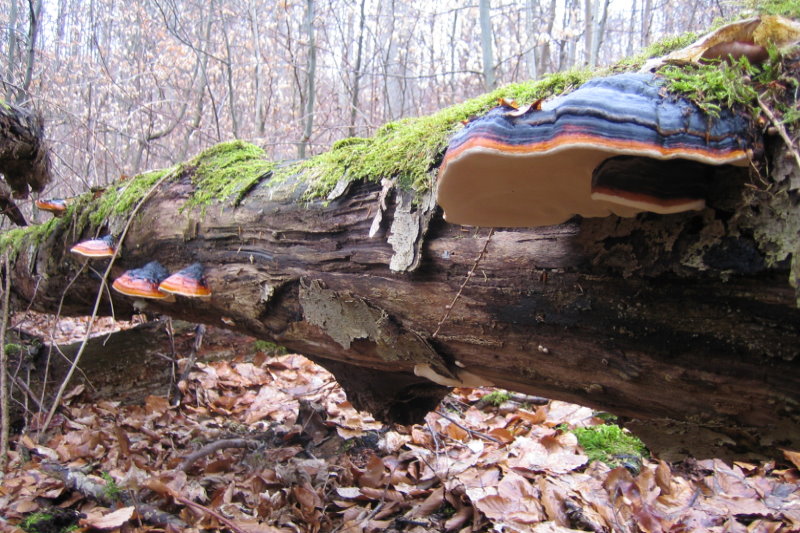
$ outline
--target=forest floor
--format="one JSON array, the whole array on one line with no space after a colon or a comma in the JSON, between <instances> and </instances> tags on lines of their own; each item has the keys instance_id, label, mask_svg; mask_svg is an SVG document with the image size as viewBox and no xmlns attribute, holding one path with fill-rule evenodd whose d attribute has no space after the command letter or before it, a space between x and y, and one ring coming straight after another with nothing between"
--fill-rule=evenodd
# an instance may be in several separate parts
<instances>
[{"instance_id":1,"label":"forest floor","mask_svg":"<svg viewBox=\"0 0 800 533\"><path fill-rule=\"evenodd\" d=\"M253 350L251 339L236 357L198 363L178 385L176 397L149 396L142 402L126 405L114 400L92 398L83 386L66 395L64 408L38 441L35 424L13 439L10 464L0 486L0 529L11 531L102 531L363 532L493 531L512 532L594 531L599 532L777 532L800 531L800 459L789 452L786 464L688 460L671 465L652 457L609 456L610 464L589 460L573 429L607 424L588 407L482 389L455 389L420 426L387 426L352 408L330 373L299 355L271 355ZM75 323L65 326L67 336L81 328Z\"/></svg>"}]
</instances>

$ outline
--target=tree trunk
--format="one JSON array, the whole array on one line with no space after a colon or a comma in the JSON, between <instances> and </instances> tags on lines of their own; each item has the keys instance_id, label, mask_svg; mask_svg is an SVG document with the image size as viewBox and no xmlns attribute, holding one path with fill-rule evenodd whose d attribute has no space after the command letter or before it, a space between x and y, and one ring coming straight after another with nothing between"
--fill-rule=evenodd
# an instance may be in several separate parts
<instances>
[{"instance_id":1,"label":"tree trunk","mask_svg":"<svg viewBox=\"0 0 800 533\"><path fill-rule=\"evenodd\" d=\"M356 59L353 76L350 106L350 113L348 129L348 137L355 137L356 133L356 123L358 111L360 87L362 72L363 43L365 31L365 6L366 0L361 0L359 12L359 31L356 46Z\"/></svg>"},{"instance_id":2,"label":"tree trunk","mask_svg":"<svg viewBox=\"0 0 800 533\"><path fill-rule=\"evenodd\" d=\"M480 0L479 8L480 18L481 37L482 59L485 90L490 91L496 87L496 83L494 71L493 44L493 37L491 21L491 11L490 0Z\"/></svg>"},{"instance_id":3,"label":"tree trunk","mask_svg":"<svg viewBox=\"0 0 800 533\"><path fill-rule=\"evenodd\" d=\"M306 100L305 100L303 121L304 125L302 138L298 148L298 156L302 159L306 157L306 151L313 129L316 89L315 90L316 74L316 48L314 26L314 0L306 0L306 20L305 25L306 37L308 41L308 58L306 82L305 88Z\"/></svg>"},{"instance_id":4,"label":"tree trunk","mask_svg":"<svg viewBox=\"0 0 800 533\"><path fill-rule=\"evenodd\" d=\"M798 170L782 151L773 158L769 190L750 187L741 171L732 169L712 185L713 197L704 211L665 216L646 214L633 218L576 219L558 226L490 231L447 224L431 199L369 183L354 183L342 194L309 204L298 202L308 183L300 178L260 182L233 208L230 202L183 210L193 189L191 165L165 181L135 217L112 275L156 259L173 271L199 260L205 265L213 296L209 301L150 301L149 311L227 328L276 343L313 358L336 374L354 404L385 419L408 422L432 409L447 389L415 373L449 385L493 384L507 389L585 404L626 417L656 452L687 450L699 455L800 446L798 417L800 322L796 290L791 286L789 256L799 249ZM80 213L96 209L88 200L71 219L65 216L39 245L33 232L12 261L13 295L17 303L53 313L64 293L63 314L88 314L98 289L98 278L84 269L68 287L83 263L66 250L90 230L77 226ZM133 301L111 290L116 317L134 314ZM105 301L100 311L109 315L113 308ZM113 219L108 226L119 231L121 220ZM388 192L384 213L380 198Z\"/></svg>"}]
</instances>

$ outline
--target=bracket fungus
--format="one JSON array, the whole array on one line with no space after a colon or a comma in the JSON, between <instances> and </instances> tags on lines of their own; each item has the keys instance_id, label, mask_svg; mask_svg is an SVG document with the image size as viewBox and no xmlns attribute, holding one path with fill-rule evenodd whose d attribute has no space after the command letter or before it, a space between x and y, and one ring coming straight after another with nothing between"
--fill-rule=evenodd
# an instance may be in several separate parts
<instances>
[{"instance_id":1,"label":"bracket fungus","mask_svg":"<svg viewBox=\"0 0 800 533\"><path fill-rule=\"evenodd\" d=\"M112 257L115 252L115 245L113 237L110 235L106 235L97 239L92 239L80 242L71 248L70 252L90 258L105 258Z\"/></svg>"},{"instance_id":2,"label":"bracket fungus","mask_svg":"<svg viewBox=\"0 0 800 533\"><path fill-rule=\"evenodd\" d=\"M170 295L164 292L158 291L159 284L169 276L169 272L157 261L153 261L140 268L129 270L113 282L112 287L122 294L140 299L167 299Z\"/></svg>"},{"instance_id":3,"label":"bracket fungus","mask_svg":"<svg viewBox=\"0 0 800 533\"><path fill-rule=\"evenodd\" d=\"M51 199L37 199L35 202L36 207L41 210L50 212L55 216L60 216L67 210L67 203L65 199L53 198Z\"/></svg>"},{"instance_id":4,"label":"bracket fungus","mask_svg":"<svg viewBox=\"0 0 800 533\"><path fill-rule=\"evenodd\" d=\"M500 106L471 122L453 136L439 171L437 199L448 222L487 227L530 227L562 223L575 215L597 218L614 214L627 217L643 211L669 214L705 206L705 189L714 166L727 165L748 166L753 142L748 119L725 109L716 117L710 117L689 101L666 93L659 78L651 74L622 74L591 80L574 92L522 111Z\"/></svg>"},{"instance_id":5,"label":"bracket fungus","mask_svg":"<svg viewBox=\"0 0 800 533\"><path fill-rule=\"evenodd\" d=\"M162 281L158 287L160 291L186 297L202 298L206 298L210 297L212 293L208 285L204 275L204 267L199 263L195 263L171 275Z\"/></svg>"}]
</instances>

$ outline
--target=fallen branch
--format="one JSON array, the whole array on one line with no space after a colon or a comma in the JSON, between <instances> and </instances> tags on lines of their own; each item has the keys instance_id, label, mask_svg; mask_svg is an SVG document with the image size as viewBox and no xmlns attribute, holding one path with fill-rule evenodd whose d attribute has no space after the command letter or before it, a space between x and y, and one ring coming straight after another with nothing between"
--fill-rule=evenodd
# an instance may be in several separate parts
<instances>
[{"instance_id":1,"label":"fallen branch","mask_svg":"<svg viewBox=\"0 0 800 533\"><path fill-rule=\"evenodd\" d=\"M226 439L213 442L206 445L185 457L176 470L186 472L197 460L223 449L234 448L241 448L245 449L254 447L255 443L251 440L238 438L240 439Z\"/></svg>"},{"instance_id":2,"label":"fallen branch","mask_svg":"<svg viewBox=\"0 0 800 533\"><path fill-rule=\"evenodd\" d=\"M42 463L42 469L63 482L66 487L110 507L121 502L126 506L133 506L142 521L158 526L170 526L178 528L188 528L187 524L179 518L159 510L150 505L139 502L125 491L119 493L118 500L110 496L106 483L99 482L78 470L74 470L56 463Z\"/></svg>"}]
</instances>

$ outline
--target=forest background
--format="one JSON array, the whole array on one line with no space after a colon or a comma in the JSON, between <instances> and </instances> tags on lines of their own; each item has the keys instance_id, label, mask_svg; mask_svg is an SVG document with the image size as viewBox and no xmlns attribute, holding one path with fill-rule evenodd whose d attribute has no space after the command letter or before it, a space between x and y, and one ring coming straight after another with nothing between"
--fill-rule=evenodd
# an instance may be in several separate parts
<instances>
[{"instance_id":1,"label":"forest background","mask_svg":"<svg viewBox=\"0 0 800 533\"><path fill-rule=\"evenodd\" d=\"M666 35L706 29L715 18L728 16L740 7L714 0L482 0L466 1L334 0L10 0L0 3L0 27L3 57L0 69L0 94L6 101L38 110L44 117L56 177L45 196L67 197L149 169L170 166L219 141L240 137L262 146L274 160L302 158L326 150L336 139L370 135L384 123L432 112L499 86L570 68L609 64Z\"/></svg>"}]
</instances>

